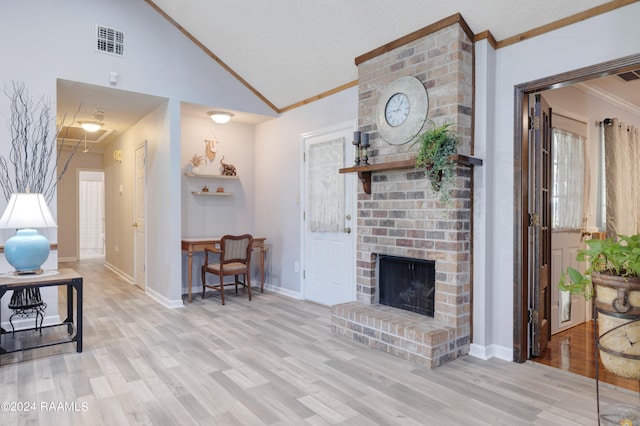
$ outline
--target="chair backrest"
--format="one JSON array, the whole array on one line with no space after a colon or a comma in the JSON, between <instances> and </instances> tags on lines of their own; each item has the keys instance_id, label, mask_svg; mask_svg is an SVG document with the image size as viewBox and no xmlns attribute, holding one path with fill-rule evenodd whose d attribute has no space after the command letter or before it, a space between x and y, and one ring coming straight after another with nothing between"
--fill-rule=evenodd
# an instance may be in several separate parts
<instances>
[{"instance_id":1,"label":"chair backrest","mask_svg":"<svg viewBox=\"0 0 640 426\"><path fill-rule=\"evenodd\" d=\"M248 264L250 260L253 239L251 235L247 234L237 236L231 235L226 235L221 238L220 246L221 250L221 263L239 262Z\"/></svg>"}]
</instances>

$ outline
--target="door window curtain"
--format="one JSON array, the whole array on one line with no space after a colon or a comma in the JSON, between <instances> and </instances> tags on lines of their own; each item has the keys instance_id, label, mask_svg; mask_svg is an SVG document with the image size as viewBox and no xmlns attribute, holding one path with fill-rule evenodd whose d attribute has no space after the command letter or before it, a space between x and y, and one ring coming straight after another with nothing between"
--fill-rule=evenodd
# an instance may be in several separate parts
<instances>
[{"instance_id":1,"label":"door window curtain","mask_svg":"<svg viewBox=\"0 0 640 426\"><path fill-rule=\"evenodd\" d=\"M81 181L79 183L79 215L80 219L79 224L79 232L80 258L88 258L97 255L104 255L104 182L100 181Z\"/></svg>"},{"instance_id":2,"label":"door window curtain","mask_svg":"<svg viewBox=\"0 0 640 426\"><path fill-rule=\"evenodd\" d=\"M604 134L605 157L606 195L606 229L608 237L614 237L618 235L633 235L640 232L640 204L639 187L640 183L639 150L640 137L638 129L621 122L614 118L611 125L605 127Z\"/></svg>"},{"instance_id":3,"label":"door window curtain","mask_svg":"<svg viewBox=\"0 0 640 426\"><path fill-rule=\"evenodd\" d=\"M336 172L339 168L344 166L344 137L333 140L316 144L309 146L309 180L310 184L309 195L309 231L314 232L338 232L342 230L344 219L344 175Z\"/></svg>"},{"instance_id":4,"label":"door window curtain","mask_svg":"<svg viewBox=\"0 0 640 426\"><path fill-rule=\"evenodd\" d=\"M585 220L585 205L588 201L585 196L588 192L586 184L588 173L586 157L585 140L582 136L560 129L553 129L552 157L553 161L552 213L552 226L554 230L570 230L583 228Z\"/></svg>"}]
</instances>

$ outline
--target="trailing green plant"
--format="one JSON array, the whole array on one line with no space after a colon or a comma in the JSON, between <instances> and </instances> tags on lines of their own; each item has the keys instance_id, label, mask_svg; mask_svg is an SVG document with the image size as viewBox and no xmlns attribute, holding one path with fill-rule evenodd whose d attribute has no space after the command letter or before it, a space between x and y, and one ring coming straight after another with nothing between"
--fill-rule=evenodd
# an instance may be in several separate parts
<instances>
[{"instance_id":1,"label":"trailing green plant","mask_svg":"<svg viewBox=\"0 0 640 426\"><path fill-rule=\"evenodd\" d=\"M560 290L583 296L587 300L591 299L594 293L591 275L594 272L625 277L640 277L640 234L630 236L618 235L618 239L610 238L603 240L592 239L585 242L589 248L578 250L576 260L588 262L588 266L583 274L574 268L570 267L562 274L559 284Z\"/></svg>"},{"instance_id":2,"label":"trailing green plant","mask_svg":"<svg viewBox=\"0 0 640 426\"><path fill-rule=\"evenodd\" d=\"M436 125L432 123L434 127L428 128L413 144L419 144L419 148L416 160L416 167L425 169L433 190L439 193L441 200L447 202L450 200L451 190L456 173L457 164L454 157L457 152L457 147L459 140L455 133L451 129L452 123L445 123L441 125Z\"/></svg>"}]
</instances>

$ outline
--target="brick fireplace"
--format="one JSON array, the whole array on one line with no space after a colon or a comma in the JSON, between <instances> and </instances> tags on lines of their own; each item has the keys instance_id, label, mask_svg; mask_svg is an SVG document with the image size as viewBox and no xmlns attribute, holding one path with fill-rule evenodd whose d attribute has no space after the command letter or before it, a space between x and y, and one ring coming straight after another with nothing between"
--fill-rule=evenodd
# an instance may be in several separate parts
<instances>
[{"instance_id":1,"label":"brick fireplace","mask_svg":"<svg viewBox=\"0 0 640 426\"><path fill-rule=\"evenodd\" d=\"M334 332L370 346L434 368L469 352L471 332L471 257L472 171L468 164L459 164L451 204L444 204L433 190L424 172L404 162L398 167L380 168L369 173L371 185L369 194L359 184L358 201L357 259L356 269L357 301L333 306L332 311L332 327ZM418 147L390 145L377 135L375 109L379 95L385 86L399 77L409 75L418 78L427 88L429 99L428 119L438 124L452 121L461 140L457 153L472 155L473 55L473 35L462 18L457 14L355 59L359 72L359 130L371 134L370 164L384 165L412 159ZM380 254L435 261L435 300L433 317L379 304L377 267Z\"/></svg>"}]
</instances>

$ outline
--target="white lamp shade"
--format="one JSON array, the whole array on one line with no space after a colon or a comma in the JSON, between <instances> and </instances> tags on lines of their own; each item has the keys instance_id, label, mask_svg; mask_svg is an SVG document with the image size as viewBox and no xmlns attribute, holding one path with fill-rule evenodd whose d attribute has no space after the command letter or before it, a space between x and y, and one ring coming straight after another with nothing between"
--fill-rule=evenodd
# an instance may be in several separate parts
<instances>
[{"instance_id":1,"label":"white lamp shade","mask_svg":"<svg viewBox=\"0 0 640 426\"><path fill-rule=\"evenodd\" d=\"M11 197L2 217L0 219L0 228L7 229L36 228L56 228L57 225L42 193L14 193Z\"/></svg>"}]
</instances>

